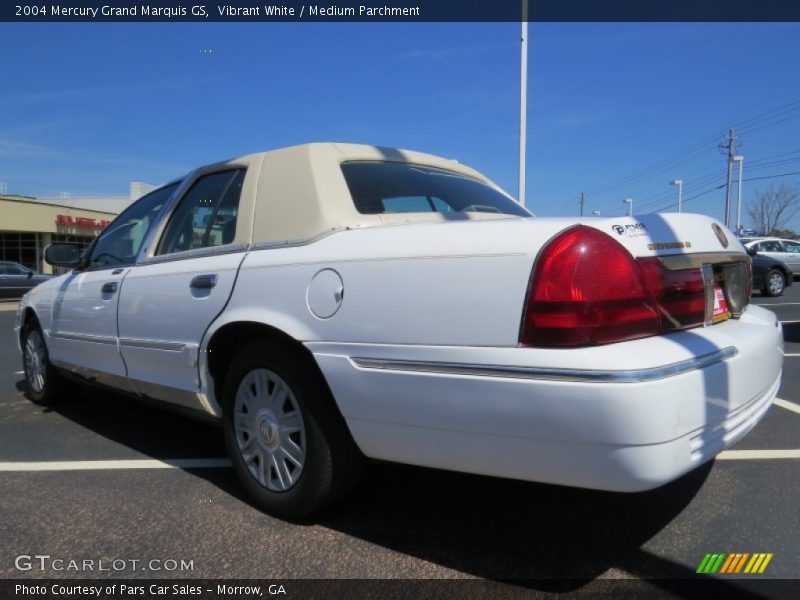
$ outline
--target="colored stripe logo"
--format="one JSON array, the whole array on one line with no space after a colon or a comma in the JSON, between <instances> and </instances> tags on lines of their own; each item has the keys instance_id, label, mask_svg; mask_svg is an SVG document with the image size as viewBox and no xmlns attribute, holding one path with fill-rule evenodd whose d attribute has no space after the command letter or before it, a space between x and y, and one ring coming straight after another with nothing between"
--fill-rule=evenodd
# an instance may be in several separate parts
<instances>
[{"instance_id":1,"label":"colored stripe logo","mask_svg":"<svg viewBox=\"0 0 800 600\"><path fill-rule=\"evenodd\" d=\"M704 574L762 574L773 557L773 553L718 553L710 554L705 555L695 573Z\"/></svg>"}]
</instances>

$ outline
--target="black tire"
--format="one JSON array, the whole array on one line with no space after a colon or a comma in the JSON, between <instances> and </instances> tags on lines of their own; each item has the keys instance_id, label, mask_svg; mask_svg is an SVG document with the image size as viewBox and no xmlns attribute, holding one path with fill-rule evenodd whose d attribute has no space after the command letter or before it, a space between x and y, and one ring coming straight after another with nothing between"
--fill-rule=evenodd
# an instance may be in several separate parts
<instances>
[{"instance_id":1,"label":"black tire","mask_svg":"<svg viewBox=\"0 0 800 600\"><path fill-rule=\"evenodd\" d=\"M356 446L324 380L302 350L268 340L257 340L244 345L234 357L226 376L223 394L223 426L226 444L238 478L259 507L271 514L285 519L300 519L320 510L350 492L357 484L365 459ZM304 446L303 465L298 467L288 460L288 454L269 444L289 446L284 436L283 424L296 417L297 407L302 417L302 436L296 433L285 434L295 437L292 449ZM271 408L258 403L256 387L268 389L271 382L272 396L277 397L276 386L287 385L289 391L282 394L282 401L272 401ZM274 488L285 483L272 465L285 473L286 468L300 469L296 479L285 491ZM247 401L236 400L241 384ZM247 403L262 407L257 410L247 409ZM264 384L256 382L258 374L266 378ZM279 415L270 415L271 410L279 411ZM282 459L284 463L267 462ZM292 472L285 476L292 481Z\"/></svg>"},{"instance_id":2,"label":"black tire","mask_svg":"<svg viewBox=\"0 0 800 600\"><path fill-rule=\"evenodd\" d=\"M767 274L763 292L765 295L773 297L781 296L784 291L786 283L786 275L778 269L771 269Z\"/></svg>"},{"instance_id":3,"label":"black tire","mask_svg":"<svg viewBox=\"0 0 800 600\"><path fill-rule=\"evenodd\" d=\"M25 395L34 403L43 406L52 406L67 399L75 390L74 386L64 378L49 360L49 356L43 333L36 319L30 319L23 329L22 344L23 368L25 376ZM39 349L32 353L33 348Z\"/></svg>"}]
</instances>

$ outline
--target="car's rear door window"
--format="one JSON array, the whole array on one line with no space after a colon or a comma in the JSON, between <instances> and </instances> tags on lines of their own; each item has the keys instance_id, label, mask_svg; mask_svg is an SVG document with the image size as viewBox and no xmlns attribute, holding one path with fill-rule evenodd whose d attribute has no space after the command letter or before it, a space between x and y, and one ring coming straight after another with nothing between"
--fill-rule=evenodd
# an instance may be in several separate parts
<instances>
[{"instance_id":1,"label":"car's rear door window","mask_svg":"<svg viewBox=\"0 0 800 600\"><path fill-rule=\"evenodd\" d=\"M230 244L234 241L235 236L239 202L245 174L244 169L217 172L201 177L186 192L172 215L164 232L157 253L159 255Z\"/></svg>"},{"instance_id":2,"label":"car's rear door window","mask_svg":"<svg viewBox=\"0 0 800 600\"><path fill-rule=\"evenodd\" d=\"M784 244L786 251L795 254L800 254L800 243L792 242L784 242Z\"/></svg>"},{"instance_id":3,"label":"car's rear door window","mask_svg":"<svg viewBox=\"0 0 800 600\"><path fill-rule=\"evenodd\" d=\"M465 213L473 212L496 213L526 217L531 217L530 213L517 203L497 190L474 178L458 173L436 168L405 163L369 161L345 162L341 167L356 208L360 214L385 214L414 212Z\"/></svg>"}]
</instances>

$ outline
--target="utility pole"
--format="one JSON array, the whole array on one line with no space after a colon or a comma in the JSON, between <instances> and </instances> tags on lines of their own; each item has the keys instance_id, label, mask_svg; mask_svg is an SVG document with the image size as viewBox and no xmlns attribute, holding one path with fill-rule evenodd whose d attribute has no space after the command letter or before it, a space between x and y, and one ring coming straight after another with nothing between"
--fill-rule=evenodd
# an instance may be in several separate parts
<instances>
[{"instance_id":1,"label":"utility pole","mask_svg":"<svg viewBox=\"0 0 800 600\"><path fill-rule=\"evenodd\" d=\"M580 201L579 199L580 206L580 216L584 216L584 203L585 201L584 192L580 192Z\"/></svg>"},{"instance_id":2,"label":"utility pole","mask_svg":"<svg viewBox=\"0 0 800 600\"><path fill-rule=\"evenodd\" d=\"M728 144L720 144L720 150L723 152L727 151L728 157L726 185L726 193L725 216L724 223L726 227L730 228L731 224L732 203L731 190L732 171L733 167L734 157L736 153L736 136L733 128L730 128L728 134Z\"/></svg>"},{"instance_id":3,"label":"utility pole","mask_svg":"<svg viewBox=\"0 0 800 600\"><path fill-rule=\"evenodd\" d=\"M526 136L527 90L528 19L528 0L522 0L521 19L521 50L520 73L520 118L519 133L519 190L518 197L520 205L525 206Z\"/></svg>"}]
</instances>

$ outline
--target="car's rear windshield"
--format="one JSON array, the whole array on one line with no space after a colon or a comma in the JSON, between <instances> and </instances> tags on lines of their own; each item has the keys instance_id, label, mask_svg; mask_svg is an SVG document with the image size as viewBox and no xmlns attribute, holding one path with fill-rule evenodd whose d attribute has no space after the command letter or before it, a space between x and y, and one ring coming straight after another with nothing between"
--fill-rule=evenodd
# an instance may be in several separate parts
<instances>
[{"instance_id":1,"label":"car's rear windshield","mask_svg":"<svg viewBox=\"0 0 800 600\"><path fill-rule=\"evenodd\" d=\"M441 169L404 163L366 162L344 162L341 167L356 208L362 214L379 214L433 212L443 213L474 212L503 214L527 217L533 216L513 200L478 180L465 175Z\"/></svg>"}]
</instances>

